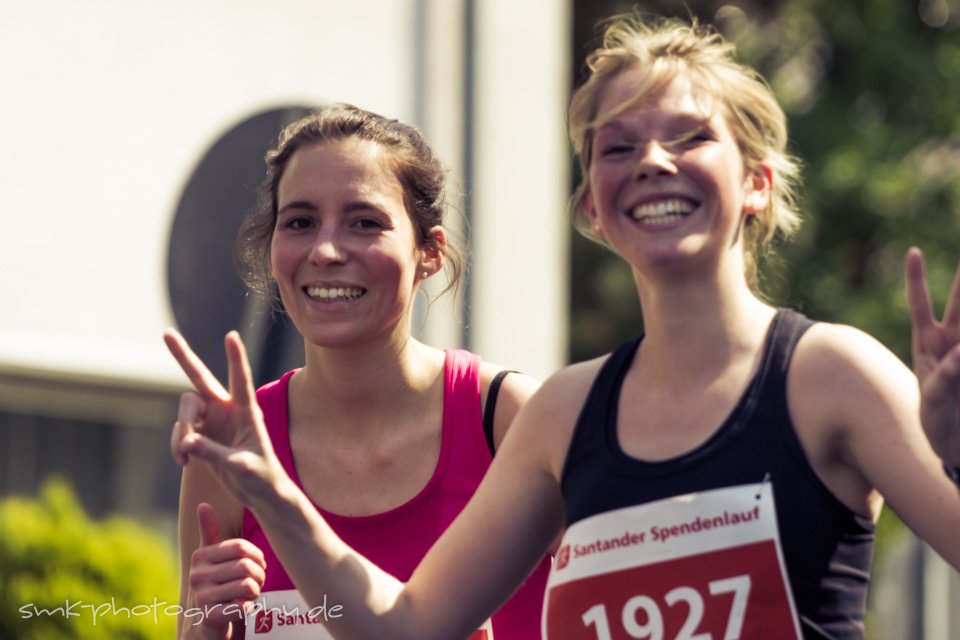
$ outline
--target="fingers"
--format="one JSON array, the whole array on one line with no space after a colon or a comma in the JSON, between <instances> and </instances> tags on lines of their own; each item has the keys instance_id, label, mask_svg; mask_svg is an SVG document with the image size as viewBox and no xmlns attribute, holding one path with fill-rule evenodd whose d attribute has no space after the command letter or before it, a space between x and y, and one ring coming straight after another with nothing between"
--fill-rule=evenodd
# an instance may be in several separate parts
<instances>
[{"instance_id":1,"label":"fingers","mask_svg":"<svg viewBox=\"0 0 960 640\"><path fill-rule=\"evenodd\" d=\"M231 462L229 458L237 451L233 448L221 444L204 436L195 430L191 430L181 440L179 444L179 453L186 458L195 457L207 461L217 466L229 469Z\"/></svg>"},{"instance_id":2,"label":"fingers","mask_svg":"<svg viewBox=\"0 0 960 640\"><path fill-rule=\"evenodd\" d=\"M911 318L915 328L925 327L935 324L935 319L931 298L924 271L924 266L922 254L918 248L914 247L908 251L906 259L907 295ZM943 325L956 327L960 325L960 265L959 265L952 284L943 318Z\"/></svg>"},{"instance_id":3,"label":"fingers","mask_svg":"<svg viewBox=\"0 0 960 640\"><path fill-rule=\"evenodd\" d=\"M949 401L960 380L960 346L954 346L940 361L934 370L926 378L923 383L923 395L925 401L934 405Z\"/></svg>"},{"instance_id":4,"label":"fingers","mask_svg":"<svg viewBox=\"0 0 960 640\"><path fill-rule=\"evenodd\" d=\"M212 545L221 541L220 535L221 527L218 516L214 508L207 503L200 502L197 506L197 516L200 533L200 544L203 546Z\"/></svg>"},{"instance_id":5,"label":"fingers","mask_svg":"<svg viewBox=\"0 0 960 640\"><path fill-rule=\"evenodd\" d=\"M194 557L198 564L202 562L213 564L234 563L243 559L248 560L261 569L265 569L266 565L265 559L261 549L252 543L244 539L237 538L222 542L221 537L221 525L218 514L212 505L201 501L197 506L197 515L201 538L200 547ZM245 570L246 574L257 575L256 571Z\"/></svg>"},{"instance_id":6,"label":"fingers","mask_svg":"<svg viewBox=\"0 0 960 640\"><path fill-rule=\"evenodd\" d=\"M265 577L266 560L260 548L245 539L235 538L223 542L219 542L199 547L191 556L191 564L190 581L195 586L202 584L222 584L233 581L241 581L247 577L257 584L262 584ZM233 598L223 598L228 600Z\"/></svg>"},{"instance_id":7,"label":"fingers","mask_svg":"<svg viewBox=\"0 0 960 640\"><path fill-rule=\"evenodd\" d=\"M186 465L188 461L188 457L183 447L184 442L192 431L192 427L183 423L178 420L174 424L171 433L171 438L170 447L172 456L176 464L180 466Z\"/></svg>"},{"instance_id":8,"label":"fingers","mask_svg":"<svg viewBox=\"0 0 960 640\"><path fill-rule=\"evenodd\" d=\"M251 368L244 344L237 331L230 331L225 338L225 347L228 365L228 378L229 392L235 402L241 406L248 406L254 401L255 393Z\"/></svg>"},{"instance_id":9,"label":"fingers","mask_svg":"<svg viewBox=\"0 0 960 640\"><path fill-rule=\"evenodd\" d=\"M194 564L198 567L203 564L228 566L232 567L221 575L226 579L234 579L239 576L244 575L256 578L260 575L262 580L262 572L266 567L266 563L263 553L259 547L247 540L239 538L234 538L222 542L198 548L192 558Z\"/></svg>"},{"instance_id":10,"label":"fingers","mask_svg":"<svg viewBox=\"0 0 960 640\"><path fill-rule=\"evenodd\" d=\"M951 289L948 299L943 322L949 326L956 326L960 325L960 264L958 267Z\"/></svg>"},{"instance_id":11,"label":"fingers","mask_svg":"<svg viewBox=\"0 0 960 640\"><path fill-rule=\"evenodd\" d=\"M172 329L168 329L163 336L165 344L197 391L202 394L223 398L227 395L223 387L198 356L192 350L186 341L179 333Z\"/></svg>"},{"instance_id":12,"label":"fingers","mask_svg":"<svg viewBox=\"0 0 960 640\"><path fill-rule=\"evenodd\" d=\"M252 571L260 571L259 567L250 563L238 562L221 567L214 571L208 571L204 568L197 571L191 571L190 582L192 590L198 602L209 606L214 614L218 611L210 605L218 604L239 603L255 600L260 594L264 579L261 575L247 575L248 568ZM230 609L221 609L221 615L241 617L241 610L234 609L233 614L227 613Z\"/></svg>"},{"instance_id":13,"label":"fingers","mask_svg":"<svg viewBox=\"0 0 960 640\"><path fill-rule=\"evenodd\" d=\"M251 578L255 584L262 584L265 575L266 561L260 548L246 540L237 538L221 542L221 525L216 511L210 504L201 502L197 506L197 515L200 534L200 545L192 557L191 579L199 583L210 582L223 583Z\"/></svg>"},{"instance_id":14,"label":"fingers","mask_svg":"<svg viewBox=\"0 0 960 640\"><path fill-rule=\"evenodd\" d=\"M198 603L209 605L248 602L258 597L265 580L266 563L261 550L249 541L238 538L220 542L219 522L211 505L200 503L197 510L203 542L192 554L189 581ZM217 609L211 617L216 618L221 609ZM227 620L214 620L217 625Z\"/></svg>"},{"instance_id":15,"label":"fingers","mask_svg":"<svg viewBox=\"0 0 960 640\"><path fill-rule=\"evenodd\" d=\"M934 319L931 299L925 277L922 253L915 247L911 247L908 252L906 258L906 270L907 298L912 325L916 332L934 325Z\"/></svg>"},{"instance_id":16,"label":"fingers","mask_svg":"<svg viewBox=\"0 0 960 640\"><path fill-rule=\"evenodd\" d=\"M171 453L176 463L182 466L187 463L187 453L184 448L184 443L192 438L198 425L200 425L206 412L206 404L201 396L195 392L188 392L181 395L177 419L173 426L171 434Z\"/></svg>"}]
</instances>

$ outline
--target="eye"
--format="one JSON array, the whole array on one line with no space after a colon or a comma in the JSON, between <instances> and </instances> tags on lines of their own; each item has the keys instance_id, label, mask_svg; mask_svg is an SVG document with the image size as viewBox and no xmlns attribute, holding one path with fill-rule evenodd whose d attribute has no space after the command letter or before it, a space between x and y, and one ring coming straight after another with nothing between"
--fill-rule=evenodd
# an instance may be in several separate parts
<instances>
[{"instance_id":1,"label":"eye","mask_svg":"<svg viewBox=\"0 0 960 640\"><path fill-rule=\"evenodd\" d=\"M688 147L694 147L704 143L710 142L716 139L714 134L708 127L698 127L679 134L670 143L674 145Z\"/></svg>"},{"instance_id":2,"label":"eye","mask_svg":"<svg viewBox=\"0 0 960 640\"><path fill-rule=\"evenodd\" d=\"M632 145L623 143L612 143L601 146L600 150L600 157L613 157L630 153L636 148Z\"/></svg>"},{"instance_id":3,"label":"eye","mask_svg":"<svg viewBox=\"0 0 960 640\"><path fill-rule=\"evenodd\" d=\"M696 133L690 137L690 142L698 143L712 141L716 138L712 134L706 131L701 131Z\"/></svg>"},{"instance_id":4,"label":"eye","mask_svg":"<svg viewBox=\"0 0 960 640\"><path fill-rule=\"evenodd\" d=\"M382 229L386 228L386 225L379 220L369 217L363 217L355 220L352 224L355 228L362 230L368 231Z\"/></svg>"},{"instance_id":5,"label":"eye","mask_svg":"<svg viewBox=\"0 0 960 640\"><path fill-rule=\"evenodd\" d=\"M283 220L279 221L279 225L284 229L287 229L297 231L308 229L313 226L313 222L309 217L303 216L291 216Z\"/></svg>"}]
</instances>

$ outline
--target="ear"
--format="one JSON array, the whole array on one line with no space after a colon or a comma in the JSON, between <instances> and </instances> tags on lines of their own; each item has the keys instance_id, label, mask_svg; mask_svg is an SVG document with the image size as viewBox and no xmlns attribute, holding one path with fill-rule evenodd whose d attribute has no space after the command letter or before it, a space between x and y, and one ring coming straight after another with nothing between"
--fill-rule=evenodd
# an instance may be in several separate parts
<instances>
[{"instance_id":1,"label":"ear","mask_svg":"<svg viewBox=\"0 0 960 640\"><path fill-rule=\"evenodd\" d=\"M269 274L271 280L275 281L277 280L276 275L274 263L274 258L272 244L272 240L270 245L269 255L267 259L269 266L268 270Z\"/></svg>"},{"instance_id":2,"label":"ear","mask_svg":"<svg viewBox=\"0 0 960 640\"><path fill-rule=\"evenodd\" d=\"M599 217L593 203L591 191L587 190L583 195L579 204L585 217L590 221L590 229L594 237L598 239L604 239L603 230L599 220Z\"/></svg>"},{"instance_id":3,"label":"ear","mask_svg":"<svg viewBox=\"0 0 960 640\"><path fill-rule=\"evenodd\" d=\"M744 185L745 193L743 212L747 215L760 215L766 210L770 202L771 192L773 181L773 172L769 165L761 164L752 170L747 177Z\"/></svg>"},{"instance_id":4,"label":"ear","mask_svg":"<svg viewBox=\"0 0 960 640\"><path fill-rule=\"evenodd\" d=\"M420 257L418 267L418 272L421 276L425 273L424 279L440 271L444 267L447 244L447 239L444 229L440 226L435 226L430 229L429 234L432 240L425 246L419 249Z\"/></svg>"}]
</instances>

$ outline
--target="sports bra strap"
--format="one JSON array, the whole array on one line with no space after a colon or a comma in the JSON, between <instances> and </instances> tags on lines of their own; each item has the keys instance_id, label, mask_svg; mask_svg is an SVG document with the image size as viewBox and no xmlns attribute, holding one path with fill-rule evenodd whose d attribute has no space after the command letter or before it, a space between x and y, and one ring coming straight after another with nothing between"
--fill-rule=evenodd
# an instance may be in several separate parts
<instances>
[{"instance_id":1,"label":"sports bra strap","mask_svg":"<svg viewBox=\"0 0 960 640\"><path fill-rule=\"evenodd\" d=\"M497 398L502 381L512 370L505 369L500 371L495 375L490 384L488 389L486 401L482 415L483 427L484 433L491 456L495 455L494 428L494 417Z\"/></svg>"}]
</instances>

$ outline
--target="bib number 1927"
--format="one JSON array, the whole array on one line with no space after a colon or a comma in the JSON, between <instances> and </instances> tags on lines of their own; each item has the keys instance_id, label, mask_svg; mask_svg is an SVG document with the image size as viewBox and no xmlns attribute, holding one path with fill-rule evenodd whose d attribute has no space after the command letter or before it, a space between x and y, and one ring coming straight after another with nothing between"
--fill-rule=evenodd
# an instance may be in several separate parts
<instances>
[{"instance_id":1,"label":"bib number 1927","mask_svg":"<svg viewBox=\"0 0 960 640\"><path fill-rule=\"evenodd\" d=\"M780 546L771 485L765 482L687 494L599 514L572 524L566 531L548 583L542 626L544 637L571 640L763 640L770 638L799 640L801 635Z\"/></svg>"},{"instance_id":2,"label":"bib number 1927","mask_svg":"<svg viewBox=\"0 0 960 640\"><path fill-rule=\"evenodd\" d=\"M696 588L685 586L674 587L663 596L663 604L670 608L686 606L686 615L676 635L667 637L662 607L655 599L645 595L636 595L628 599L620 611L619 622L628 638L654 640L740 640L752 581L748 575L739 575L730 578L714 580L706 584L710 596L731 594L729 612L722 638L715 638L710 632L699 632L705 609L704 597ZM593 627L597 640L614 640L606 604L596 604L587 609L581 617L585 627Z\"/></svg>"}]
</instances>

